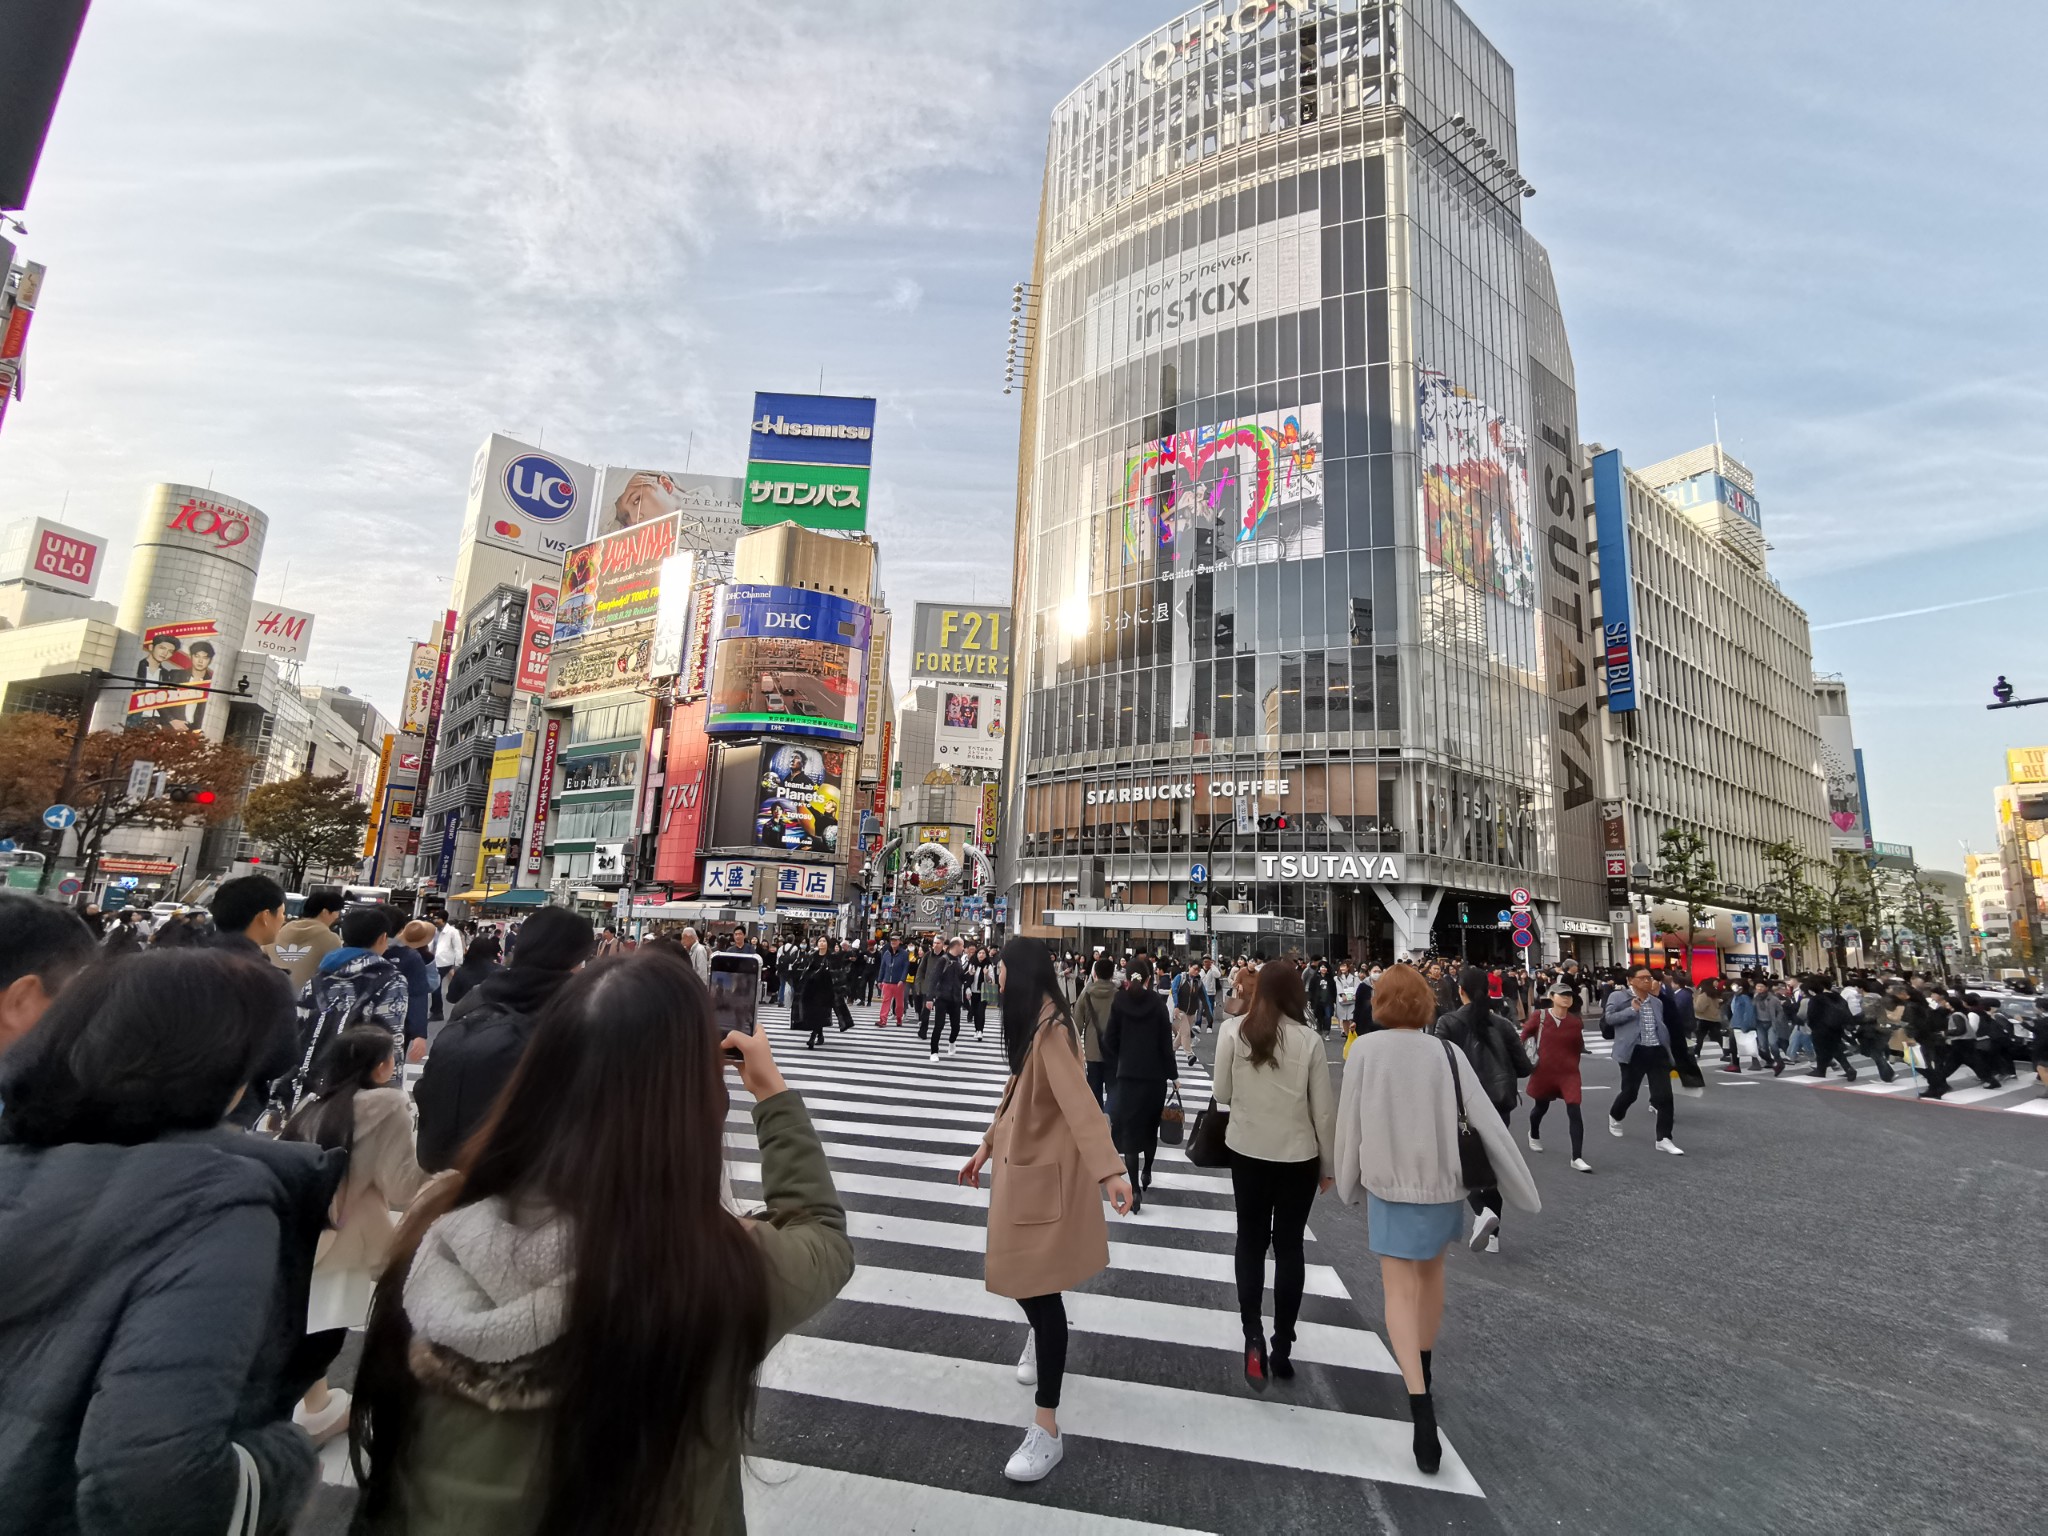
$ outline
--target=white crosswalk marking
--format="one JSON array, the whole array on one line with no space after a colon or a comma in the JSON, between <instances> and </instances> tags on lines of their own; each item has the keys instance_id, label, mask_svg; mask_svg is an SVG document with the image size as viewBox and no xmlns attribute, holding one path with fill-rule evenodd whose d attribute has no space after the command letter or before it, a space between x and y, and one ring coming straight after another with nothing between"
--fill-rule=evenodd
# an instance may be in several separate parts
<instances>
[{"instance_id":1,"label":"white crosswalk marking","mask_svg":"<svg viewBox=\"0 0 2048 1536\"><path fill-rule=\"evenodd\" d=\"M1026 1332L1021 1309L982 1284L988 1190L959 1186L954 1177L993 1116L1007 1075L996 1026L933 1064L912 1026L877 1032L871 1011L856 1004L857 1027L809 1051L778 1009L763 1010L784 1074L810 1110L845 1204L859 1267L840 1299L777 1350L764 1367L759 1454L797 1467L784 1493L748 1497L759 1530L793 1529L798 1512L811 1526L853 1530L1119 1531L1116 1522L1071 1524L1139 1513L1087 1470L1090 1457L1114 1456L1125 1469L1159 1456L1156 1476L1158 1529L1244 1528L1246 1512L1226 1492L1249 1478L1329 1478L1410 1500L1482 1493L1453 1448L1433 1477L1415 1470L1399 1375L1380 1336L1364 1324L1334 1268L1310 1261L1294 1354L1299 1377L1256 1396L1243 1385L1233 1252L1235 1224L1227 1172L1193 1167L1181 1149L1162 1147L1142 1213L1110 1220L1110 1268L1066 1298L1071 1336L1060 1421L1069 1442L1065 1464L1018 1505L1004 1488L1000 1463L1031 1418L1034 1392L1016 1382L1014 1360ZM745 1095L735 1088L728 1122L729 1168L742 1207L759 1198L759 1167ZM820 1466L811 1430L821 1418L842 1436L906 1437L920 1452L883 1466L844 1451ZM1180 1089L1190 1124L1211 1093L1207 1069L1183 1067ZM1433 1524L1457 1523L1459 1503L1427 1503ZM1357 1214L1324 1200L1317 1218L1339 1222ZM850 1481L875 1469L895 1475Z\"/></svg>"}]
</instances>

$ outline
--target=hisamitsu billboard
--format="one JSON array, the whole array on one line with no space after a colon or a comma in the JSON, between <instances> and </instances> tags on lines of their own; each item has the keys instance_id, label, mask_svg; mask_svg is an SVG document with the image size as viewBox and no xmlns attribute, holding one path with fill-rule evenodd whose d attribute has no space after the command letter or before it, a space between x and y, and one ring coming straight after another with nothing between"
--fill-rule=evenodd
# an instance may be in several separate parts
<instances>
[{"instance_id":1,"label":"hisamitsu billboard","mask_svg":"<svg viewBox=\"0 0 2048 1536\"><path fill-rule=\"evenodd\" d=\"M758 392L755 397L749 452L750 461L870 467L876 403L872 397L845 397Z\"/></svg>"}]
</instances>

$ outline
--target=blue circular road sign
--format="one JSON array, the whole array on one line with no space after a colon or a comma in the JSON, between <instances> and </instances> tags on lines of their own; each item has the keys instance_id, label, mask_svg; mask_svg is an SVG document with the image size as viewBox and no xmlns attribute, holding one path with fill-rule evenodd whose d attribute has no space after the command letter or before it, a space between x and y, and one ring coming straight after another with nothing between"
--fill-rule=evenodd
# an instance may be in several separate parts
<instances>
[{"instance_id":1,"label":"blue circular road sign","mask_svg":"<svg viewBox=\"0 0 2048 1536\"><path fill-rule=\"evenodd\" d=\"M63 804L49 806L41 815L42 824L53 830L66 830L77 822L77 812L73 807Z\"/></svg>"},{"instance_id":2,"label":"blue circular road sign","mask_svg":"<svg viewBox=\"0 0 2048 1536\"><path fill-rule=\"evenodd\" d=\"M1526 928L1517 928L1511 934L1512 942L1519 947L1527 947L1533 943L1533 932Z\"/></svg>"},{"instance_id":3,"label":"blue circular road sign","mask_svg":"<svg viewBox=\"0 0 2048 1536\"><path fill-rule=\"evenodd\" d=\"M58 890L61 895L70 896L77 894L82 887L78 878L66 877L58 883Z\"/></svg>"},{"instance_id":4,"label":"blue circular road sign","mask_svg":"<svg viewBox=\"0 0 2048 1536\"><path fill-rule=\"evenodd\" d=\"M1199 863L1191 865L1189 881L1196 884L1206 883L1208 879L1208 871L1205 865Z\"/></svg>"}]
</instances>

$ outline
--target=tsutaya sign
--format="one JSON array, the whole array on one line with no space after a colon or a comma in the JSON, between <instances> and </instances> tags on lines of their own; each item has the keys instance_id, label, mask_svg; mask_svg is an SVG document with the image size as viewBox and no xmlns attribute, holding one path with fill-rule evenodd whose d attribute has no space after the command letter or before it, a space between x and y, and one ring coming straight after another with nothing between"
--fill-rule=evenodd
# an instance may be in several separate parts
<instances>
[{"instance_id":1,"label":"tsutaya sign","mask_svg":"<svg viewBox=\"0 0 2048 1536\"><path fill-rule=\"evenodd\" d=\"M1308 881L1319 880L1383 883L1401 883L1405 877L1400 855L1381 853L1306 854L1258 855L1259 878Z\"/></svg>"},{"instance_id":2,"label":"tsutaya sign","mask_svg":"<svg viewBox=\"0 0 2048 1536\"><path fill-rule=\"evenodd\" d=\"M1087 805L1132 803L1162 800L1194 800L1197 794L1195 782L1134 785L1088 789L1085 799ZM1208 788L1210 798L1233 798L1241 796L1252 798L1285 797L1291 793L1291 781L1286 779L1270 780L1246 780L1211 779Z\"/></svg>"}]
</instances>

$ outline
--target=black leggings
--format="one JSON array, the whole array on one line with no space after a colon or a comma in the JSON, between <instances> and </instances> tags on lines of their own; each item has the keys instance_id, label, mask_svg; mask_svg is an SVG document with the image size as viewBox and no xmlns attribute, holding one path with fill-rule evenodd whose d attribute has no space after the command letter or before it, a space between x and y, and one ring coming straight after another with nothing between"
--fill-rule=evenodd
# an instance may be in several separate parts
<instances>
[{"instance_id":1,"label":"black leggings","mask_svg":"<svg viewBox=\"0 0 2048 1536\"><path fill-rule=\"evenodd\" d=\"M1268 1161L1231 1153L1230 1166L1236 1214L1235 1271L1243 1330L1247 1341L1263 1338L1264 1267L1269 1244L1274 1256L1274 1349L1285 1354L1291 1349L1305 1281L1304 1233L1320 1176L1319 1158L1295 1162Z\"/></svg>"},{"instance_id":2,"label":"black leggings","mask_svg":"<svg viewBox=\"0 0 2048 1536\"><path fill-rule=\"evenodd\" d=\"M1566 1101L1564 1105L1568 1121L1573 1159L1580 1159L1583 1155L1583 1123L1580 1104ZM1558 1100L1541 1098L1533 1101L1530 1115L1529 1134L1533 1137L1540 1137L1540 1127L1549 1105Z\"/></svg>"},{"instance_id":3,"label":"black leggings","mask_svg":"<svg viewBox=\"0 0 2048 1536\"><path fill-rule=\"evenodd\" d=\"M1056 1409L1059 1405L1068 1345L1068 1322L1061 1293L1020 1299L1019 1303L1031 1326L1036 1342L1037 1383L1034 1403L1041 1409Z\"/></svg>"}]
</instances>

